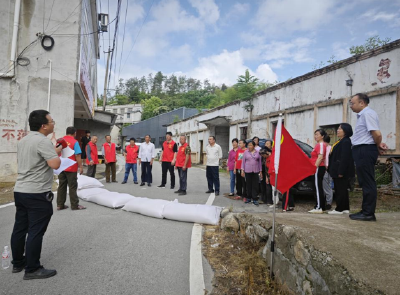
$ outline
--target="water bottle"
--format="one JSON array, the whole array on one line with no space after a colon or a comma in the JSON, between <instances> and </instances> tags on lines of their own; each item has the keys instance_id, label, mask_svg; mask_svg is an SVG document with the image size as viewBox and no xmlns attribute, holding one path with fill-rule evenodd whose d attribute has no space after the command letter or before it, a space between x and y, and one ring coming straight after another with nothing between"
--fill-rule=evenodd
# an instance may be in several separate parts
<instances>
[{"instance_id":1,"label":"water bottle","mask_svg":"<svg viewBox=\"0 0 400 295\"><path fill-rule=\"evenodd\" d=\"M5 245L4 250L2 254L2 267L3 269L7 269L9 268L11 263L10 262L10 253L8 249L8 246L6 246Z\"/></svg>"}]
</instances>

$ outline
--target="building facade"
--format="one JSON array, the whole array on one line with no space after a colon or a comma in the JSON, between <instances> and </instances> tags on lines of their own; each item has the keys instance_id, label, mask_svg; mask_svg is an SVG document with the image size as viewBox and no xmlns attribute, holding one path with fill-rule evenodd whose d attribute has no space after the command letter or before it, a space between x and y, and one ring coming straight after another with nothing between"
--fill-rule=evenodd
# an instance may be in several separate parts
<instances>
[{"instance_id":1,"label":"building facade","mask_svg":"<svg viewBox=\"0 0 400 295\"><path fill-rule=\"evenodd\" d=\"M106 112L112 113L118 116L115 122L116 125L133 124L137 123L141 121L142 105L140 104L128 104L126 105L107 105L106 108ZM104 107L98 107L95 109L100 110L104 109L102 108Z\"/></svg>"},{"instance_id":2,"label":"building facade","mask_svg":"<svg viewBox=\"0 0 400 295\"><path fill-rule=\"evenodd\" d=\"M65 135L65 131L68 126L76 126L79 131L78 137L82 136L85 129L91 129L92 133L102 134L108 132L116 119L115 115L95 111L97 92L97 60L99 56L99 30L97 6L95 0L86 0L56 1L51 5L44 1L0 0L1 7L0 38L0 142L0 181L11 181L15 178L17 171L17 159L16 154L18 141L29 132L28 117L31 111L38 109L49 110L56 122L54 132L50 137L53 142L58 138Z\"/></svg>"},{"instance_id":3,"label":"building facade","mask_svg":"<svg viewBox=\"0 0 400 295\"><path fill-rule=\"evenodd\" d=\"M144 141L144 137L148 134L150 135L154 144L157 149L162 147L162 144L165 140L165 135L167 131L166 125L173 123L174 121L178 121L195 115L199 112L197 109L194 109L182 107L172 111L165 113L159 115L130 126L124 127L122 130L122 138L128 139L133 137L139 142Z\"/></svg>"},{"instance_id":4,"label":"building facade","mask_svg":"<svg viewBox=\"0 0 400 295\"><path fill-rule=\"evenodd\" d=\"M315 143L313 137L314 131L319 128L324 128L332 138L331 143L335 140L337 127L343 122L349 122L354 128L356 121L356 114L351 111L348 102L353 95L360 92L367 93L370 97L370 107L377 111L380 119L380 126L383 136L383 140L389 147L388 156L400 156L400 39L379 48L344 60L331 65L279 84L257 93L252 100L253 109L248 113L244 108L245 103L240 101L233 102L169 125L167 130L173 132L175 140L179 135L188 135L192 149L192 158L194 162L204 163L204 150L210 135L216 136L216 142L221 145L226 158L233 138L243 139L247 137L259 136L261 138L269 138L273 137L279 114L283 115L284 125L294 138L313 146Z\"/></svg>"}]
</instances>

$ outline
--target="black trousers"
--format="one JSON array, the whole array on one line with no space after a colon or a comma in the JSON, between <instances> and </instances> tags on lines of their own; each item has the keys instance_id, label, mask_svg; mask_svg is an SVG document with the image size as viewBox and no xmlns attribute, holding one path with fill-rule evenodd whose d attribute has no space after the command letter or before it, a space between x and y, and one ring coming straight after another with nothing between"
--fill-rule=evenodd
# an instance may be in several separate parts
<instances>
[{"instance_id":1,"label":"black trousers","mask_svg":"<svg viewBox=\"0 0 400 295\"><path fill-rule=\"evenodd\" d=\"M214 191L214 187L216 192L219 192L220 190L219 170L219 166L206 166L206 176L208 184L208 190L210 191Z\"/></svg>"},{"instance_id":2,"label":"black trousers","mask_svg":"<svg viewBox=\"0 0 400 295\"><path fill-rule=\"evenodd\" d=\"M236 189L238 196L246 198L247 196L247 192L246 181L245 177L242 177L241 174L242 169L237 169L236 172Z\"/></svg>"},{"instance_id":3,"label":"black trousers","mask_svg":"<svg viewBox=\"0 0 400 295\"><path fill-rule=\"evenodd\" d=\"M271 204L271 206L273 202L272 197L272 188L271 184L267 184L266 181L266 177L267 177L265 172L263 172L263 178L261 182L260 181L261 193L261 200L267 204Z\"/></svg>"},{"instance_id":4,"label":"black trousers","mask_svg":"<svg viewBox=\"0 0 400 295\"><path fill-rule=\"evenodd\" d=\"M313 186L316 193L316 204L315 208L319 208L323 210L324 212L326 209L326 199L323 188L323 179L325 174L326 168L325 166L322 166L318 167L314 176L314 179Z\"/></svg>"},{"instance_id":5,"label":"black trousers","mask_svg":"<svg viewBox=\"0 0 400 295\"><path fill-rule=\"evenodd\" d=\"M344 210L350 210L349 205L349 198L348 185L349 179L344 177L340 178L333 178L335 191L336 203L336 207L335 211L337 211L341 212Z\"/></svg>"},{"instance_id":6,"label":"black trousers","mask_svg":"<svg viewBox=\"0 0 400 295\"><path fill-rule=\"evenodd\" d=\"M283 194L282 199L282 208L283 210L287 210L288 207L291 208L295 207L293 195L288 192L287 192Z\"/></svg>"},{"instance_id":7,"label":"black trousers","mask_svg":"<svg viewBox=\"0 0 400 295\"><path fill-rule=\"evenodd\" d=\"M171 181L171 187L174 187L175 185L175 177L174 166L170 164L172 163L170 162L162 162L162 181L161 185L166 185L167 179L167 173L169 170Z\"/></svg>"},{"instance_id":8,"label":"black trousers","mask_svg":"<svg viewBox=\"0 0 400 295\"><path fill-rule=\"evenodd\" d=\"M88 177L96 178L95 177L97 165L95 164L93 165L88 165L87 174Z\"/></svg>"},{"instance_id":9,"label":"black trousers","mask_svg":"<svg viewBox=\"0 0 400 295\"><path fill-rule=\"evenodd\" d=\"M377 146L373 144L374 145L363 145L353 146L352 151L353 158L355 162L357 175L359 184L362 189L363 193L362 210L364 215L374 215L376 206L377 198L377 187L375 179L375 165L377 161L378 155L378 150Z\"/></svg>"},{"instance_id":10,"label":"black trousers","mask_svg":"<svg viewBox=\"0 0 400 295\"><path fill-rule=\"evenodd\" d=\"M142 160L141 165L141 182L144 183L146 182L151 184L152 182L152 165L150 165L150 162L143 162Z\"/></svg>"},{"instance_id":11,"label":"black trousers","mask_svg":"<svg viewBox=\"0 0 400 295\"><path fill-rule=\"evenodd\" d=\"M188 190L187 189L187 177L188 169L187 167L184 171L182 167L177 167L179 179L179 190L184 191Z\"/></svg>"},{"instance_id":12,"label":"black trousers","mask_svg":"<svg viewBox=\"0 0 400 295\"><path fill-rule=\"evenodd\" d=\"M247 190L247 198L254 200L252 201L256 201L258 200L259 188L259 173L245 173L246 182Z\"/></svg>"},{"instance_id":13,"label":"black trousers","mask_svg":"<svg viewBox=\"0 0 400 295\"><path fill-rule=\"evenodd\" d=\"M14 192L14 196L16 209L15 222L11 238L11 246L13 258L13 265L16 267L20 267L27 263L26 272L35 272L40 266L40 258L42 247L43 237L46 231L53 212L52 202L46 198L46 193L24 193Z\"/></svg>"}]
</instances>

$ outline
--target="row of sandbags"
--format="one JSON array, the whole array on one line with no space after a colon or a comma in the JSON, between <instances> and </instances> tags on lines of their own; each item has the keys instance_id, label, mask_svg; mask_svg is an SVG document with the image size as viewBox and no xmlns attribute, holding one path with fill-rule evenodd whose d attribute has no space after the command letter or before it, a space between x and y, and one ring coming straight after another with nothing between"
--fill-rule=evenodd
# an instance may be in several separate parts
<instances>
[{"instance_id":1,"label":"row of sandbags","mask_svg":"<svg viewBox=\"0 0 400 295\"><path fill-rule=\"evenodd\" d=\"M165 218L178 221L191 222L216 225L219 222L221 207L196 204L184 204L177 201L170 201L159 199L154 199L135 197L129 194L111 192L103 188L103 184L97 180L86 176L80 175L78 178L78 197L83 200L95 203L104 206L112 208L121 208L126 211L137 213L148 216L158 218Z\"/></svg>"}]
</instances>

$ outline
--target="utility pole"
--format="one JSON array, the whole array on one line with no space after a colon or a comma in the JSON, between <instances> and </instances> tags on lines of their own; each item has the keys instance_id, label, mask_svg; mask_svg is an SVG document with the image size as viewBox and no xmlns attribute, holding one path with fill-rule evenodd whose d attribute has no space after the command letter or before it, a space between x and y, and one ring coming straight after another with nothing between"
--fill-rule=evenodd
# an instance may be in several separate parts
<instances>
[{"instance_id":1,"label":"utility pole","mask_svg":"<svg viewBox=\"0 0 400 295\"><path fill-rule=\"evenodd\" d=\"M104 112L106 107L107 91L107 81L108 77L109 65L110 54L112 51L109 47L109 51L103 53L108 53L107 63L106 70L104 86L103 103L103 110Z\"/></svg>"}]
</instances>

